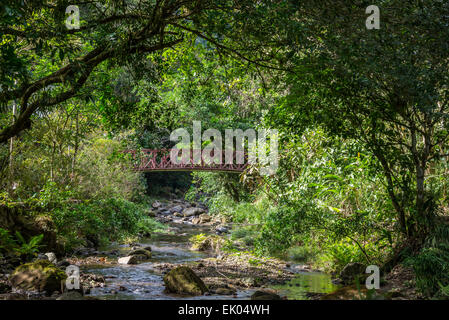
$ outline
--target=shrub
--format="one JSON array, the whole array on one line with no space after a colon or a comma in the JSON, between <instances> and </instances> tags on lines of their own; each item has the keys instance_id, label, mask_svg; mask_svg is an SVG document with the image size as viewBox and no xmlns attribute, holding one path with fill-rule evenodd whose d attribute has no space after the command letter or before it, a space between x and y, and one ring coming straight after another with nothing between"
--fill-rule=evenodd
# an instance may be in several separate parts
<instances>
[{"instance_id":1,"label":"shrub","mask_svg":"<svg viewBox=\"0 0 449 320\"><path fill-rule=\"evenodd\" d=\"M423 294L429 297L449 297L449 293L447 289L449 285L449 226L443 225L436 228L436 230L427 238L424 246L419 253L405 260L405 264L410 266L413 268L416 278L416 286Z\"/></svg>"},{"instance_id":2,"label":"shrub","mask_svg":"<svg viewBox=\"0 0 449 320\"><path fill-rule=\"evenodd\" d=\"M23 237L20 232L16 231L14 237L10 234L8 230L0 228L0 252L12 254L19 256L25 260L30 259L35 256L41 246L40 244L43 239L43 234L32 237L27 242Z\"/></svg>"},{"instance_id":3,"label":"shrub","mask_svg":"<svg viewBox=\"0 0 449 320\"><path fill-rule=\"evenodd\" d=\"M258 228L258 226L251 226L247 227L244 227L238 228L232 231L231 235L231 239L234 240L240 240L247 246L254 246L255 242L255 240L257 237L259 233Z\"/></svg>"},{"instance_id":4,"label":"shrub","mask_svg":"<svg viewBox=\"0 0 449 320\"><path fill-rule=\"evenodd\" d=\"M109 199L105 200L98 200L86 201L78 203L68 203L52 211L52 217L63 242L68 250L76 246L84 243L86 238L94 237L104 242L113 241L121 241L131 236L134 236L140 233L149 233L159 229L163 229L162 225L151 218L145 215L144 206L122 199Z\"/></svg>"},{"instance_id":5,"label":"shrub","mask_svg":"<svg viewBox=\"0 0 449 320\"><path fill-rule=\"evenodd\" d=\"M423 294L429 297L443 295L441 289L449 285L449 246L438 246L440 247L425 248L417 255L410 259L408 262L413 267L416 277L416 286Z\"/></svg>"},{"instance_id":6,"label":"shrub","mask_svg":"<svg viewBox=\"0 0 449 320\"><path fill-rule=\"evenodd\" d=\"M258 195L255 195L251 201L247 201L235 202L230 196L223 192L220 192L210 199L208 202L210 213L214 215L218 215L226 217L234 222L241 223L259 223L263 222L268 213L272 208L272 204L266 196L262 194Z\"/></svg>"},{"instance_id":7,"label":"shrub","mask_svg":"<svg viewBox=\"0 0 449 320\"><path fill-rule=\"evenodd\" d=\"M317 255L316 248L315 249L308 246L302 245L304 246L294 246L287 250L287 257L291 260L298 262L304 263L308 263L313 262Z\"/></svg>"}]
</instances>

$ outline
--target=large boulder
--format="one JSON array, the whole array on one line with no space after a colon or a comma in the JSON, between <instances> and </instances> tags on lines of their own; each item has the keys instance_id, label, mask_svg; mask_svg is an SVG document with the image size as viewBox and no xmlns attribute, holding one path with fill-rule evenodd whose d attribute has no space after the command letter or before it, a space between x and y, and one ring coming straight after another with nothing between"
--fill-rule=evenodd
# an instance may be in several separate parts
<instances>
[{"instance_id":1,"label":"large boulder","mask_svg":"<svg viewBox=\"0 0 449 320\"><path fill-rule=\"evenodd\" d=\"M340 278L343 284L349 284L353 283L356 278L361 278L365 277L365 267L363 264L356 262L351 262L346 265L340 273Z\"/></svg>"},{"instance_id":2,"label":"large boulder","mask_svg":"<svg viewBox=\"0 0 449 320\"><path fill-rule=\"evenodd\" d=\"M205 212L204 209L195 207L191 207L183 210L183 213L184 217L187 217L199 215Z\"/></svg>"},{"instance_id":3,"label":"large boulder","mask_svg":"<svg viewBox=\"0 0 449 320\"><path fill-rule=\"evenodd\" d=\"M201 279L189 268L184 266L180 266L173 269L165 275L163 279L167 292L172 293L184 294L191 295L201 295L208 291L207 287Z\"/></svg>"},{"instance_id":4,"label":"large boulder","mask_svg":"<svg viewBox=\"0 0 449 320\"><path fill-rule=\"evenodd\" d=\"M66 279L66 273L47 260L37 260L37 261L21 265L14 270L9 279L11 284L14 289L33 290L50 293L61 290L62 281Z\"/></svg>"}]
</instances>

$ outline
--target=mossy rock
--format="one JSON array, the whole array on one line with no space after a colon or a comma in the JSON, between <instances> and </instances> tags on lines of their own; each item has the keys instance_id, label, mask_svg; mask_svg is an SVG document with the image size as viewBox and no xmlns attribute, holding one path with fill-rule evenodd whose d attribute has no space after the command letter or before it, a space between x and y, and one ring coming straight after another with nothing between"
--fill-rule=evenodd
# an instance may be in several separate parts
<instances>
[{"instance_id":1,"label":"mossy rock","mask_svg":"<svg viewBox=\"0 0 449 320\"><path fill-rule=\"evenodd\" d=\"M192 244L191 248L192 250L201 251L206 251L210 250L213 251L218 252L224 243L224 241L221 237L213 235L208 235L210 236L200 237L193 237L191 238Z\"/></svg>"},{"instance_id":2,"label":"mossy rock","mask_svg":"<svg viewBox=\"0 0 449 320\"><path fill-rule=\"evenodd\" d=\"M129 255L134 257L139 261L144 261L149 260L152 256L152 252L148 250L144 249L137 249L130 252Z\"/></svg>"},{"instance_id":3,"label":"mossy rock","mask_svg":"<svg viewBox=\"0 0 449 320\"><path fill-rule=\"evenodd\" d=\"M147 258L151 258L152 254L153 253L149 250L145 249L135 249L137 250L133 250L128 254L131 255L143 255L149 257Z\"/></svg>"},{"instance_id":4,"label":"mossy rock","mask_svg":"<svg viewBox=\"0 0 449 320\"><path fill-rule=\"evenodd\" d=\"M253 300L281 300L281 298L277 293L259 290L257 291L256 291L252 294L250 299Z\"/></svg>"},{"instance_id":5,"label":"mossy rock","mask_svg":"<svg viewBox=\"0 0 449 320\"><path fill-rule=\"evenodd\" d=\"M204 283L191 269L187 267L181 266L173 269L164 276L164 282L166 289L167 293L174 293L192 295L201 295L208 291L208 289Z\"/></svg>"},{"instance_id":6,"label":"mossy rock","mask_svg":"<svg viewBox=\"0 0 449 320\"><path fill-rule=\"evenodd\" d=\"M232 295L236 294L236 290L231 288L221 287L216 289L215 290L215 294L220 295Z\"/></svg>"},{"instance_id":7,"label":"mossy rock","mask_svg":"<svg viewBox=\"0 0 449 320\"><path fill-rule=\"evenodd\" d=\"M17 267L11 275L9 280L13 288L16 288L26 290L37 290L37 291L50 293L61 290L61 282L67 278L65 272L60 269L49 261L47 260L37 260L33 262L24 264Z\"/></svg>"},{"instance_id":8,"label":"mossy rock","mask_svg":"<svg viewBox=\"0 0 449 320\"><path fill-rule=\"evenodd\" d=\"M201 214L205 212L205 210L201 208L195 207L192 207L184 209L182 213L184 217L196 216Z\"/></svg>"}]
</instances>

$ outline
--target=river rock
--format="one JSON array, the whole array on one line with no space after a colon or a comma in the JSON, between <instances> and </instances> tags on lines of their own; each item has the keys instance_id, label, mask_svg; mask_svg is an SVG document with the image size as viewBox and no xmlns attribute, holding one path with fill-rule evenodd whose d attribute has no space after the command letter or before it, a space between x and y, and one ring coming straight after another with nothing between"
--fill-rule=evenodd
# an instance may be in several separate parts
<instances>
[{"instance_id":1,"label":"river rock","mask_svg":"<svg viewBox=\"0 0 449 320\"><path fill-rule=\"evenodd\" d=\"M183 211L183 207L179 205L175 206L170 209L171 213L181 213Z\"/></svg>"},{"instance_id":2,"label":"river rock","mask_svg":"<svg viewBox=\"0 0 449 320\"><path fill-rule=\"evenodd\" d=\"M259 283L258 282L255 278L249 277L245 277L240 280L240 282L243 286L250 287L257 287Z\"/></svg>"},{"instance_id":3,"label":"river rock","mask_svg":"<svg viewBox=\"0 0 449 320\"><path fill-rule=\"evenodd\" d=\"M156 209L160 207L161 207L162 204L158 201L154 201L156 202L153 202L152 207Z\"/></svg>"},{"instance_id":4,"label":"river rock","mask_svg":"<svg viewBox=\"0 0 449 320\"><path fill-rule=\"evenodd\" d=\"M55 253L51 252L47 252L49 253L45 253L45 255L51 263L56 264L57 264L57 259Z\"/></svg>"},{"instance_id":5,"label":"river rock","mask_svg":"<svg viewBox=\"0 0 449 320\"><path fill-rule=\"evenodd\" d=\"M138 260L136 256L126 256L128 257L123 257L118 259L118 263L121 264L137 264L138 262Z\"/></svg>"},{"instance_id":6,"label":"river rock","mask_svg":"<svg viewBox=\"0 0 449 320\"><path fill-rule=\"evenodd\" d=\"M211 221L211 217L207 214L203 213L205 214L202 214L198 217L201 219L201 223L206 223Z\"/></svg>"},{"instance_id":7,"label":"river rock","mask_svg":"<svg viewBox=\"0 0 449 320\"><path fill-rule=\"evenodd\" d=\"M151 251L150 251L143 249L138 249L130 252L129 255L134 257L139 261L144 261L150 259L152 255Z\"/></svg>"},{"instance_id":8,"label":"river rock","mask_svg":"<svg viewBox=\"0 0 449 320\"><path fill-rule=\"evenodd\" d=\"M208 291L207 287L201 279L194 273L192 269L184 266L180 266L173 269L165 275L163 279L167 292L172 293L184 294L193 295L201 295Z\"/></svg>"},{"instance_id":9,"label":"river rock","mask_svg":"<svg viewBox=\"0 0 449 320\"><path fill-rule=\"evenodd\" d=\"M13 288L16 289L44 291L50 293L61 290L61 282L67 278L66 273L47 260L37 260L37 261L25 264L22 265L16 268L10 277L9 280Z\"/></svg>"},{"instance_id":10,"label":"river rock","mask_svg":"<svg viewBox=\"0 0 449 320\"><path fill-rule=\"evenodd\" d=\"M340 273L340 278L343 284L350 284L358 277L363 277L365 274L365 267L363 264L356 262L351 262L346 265Z\"/></svg>"},{"instance_id":11,"label":"river rock","mask_svg":"<svg viewBox=\"0 0 449 320\"><path fill-rule=\"evenodd\" d=\"M281 300L281 297L275 293L266 291L258 290L259 291L255 291L251 296L251 300Z\"/></svg>"},{"instance_id":12,"label":"river rock","mask_svg":"<svg viewBox=\"0 0 449 320\"><path fill-rule=\"evenodd\" d=\"M215 230L217 234L227 233L229 232L228 228L224 226L218 226Z\"/></svg>"},{"instance_id":13,"label":"river rock","mask_svg":"<svg viewBox=\"0 0 449 320\"><path fill-rule=\"evenodd\" d=\"M236 290L229 288L221 287L223 288L219 288L215 289L215 294L222 295L231 295L236 294Z\"/></svg>"},{"instance_id":14,"label":"river rock","mask_svg":"<svg viewBox=\"0 0 449 320\"><path fill-rule=\"evenodd\" d=\"M211 217L207 214L204 213L199 216L192 219L192 224L203 224L211 221Z\"/></svg>"},{"instance_id":15,"label":"river rock","mask_svg":"<svg viewBox=\"0 0 449 320\"><path fill-rule=\"evenodd\" d=\"M199 217L196 217L191 220L192 224L196 224L194 225L199 224L200 224L201 220Z\"/></svg>"},{"instance_id":16,"label":"river rock","mask_svg":"<svg viewBox=\"0 0 449 320\"><path fill-rule=\"evenodd\" d=\"M41 260L48 260L48 256L44 254L40 253L39 253L35 259L34 260L34 261Z\"/></svg>"},{"instance_id":17,"label":"river rock","mask_svg":"<svg viewBox=\"0 0 449 320\"><path fill-rule=\"evenodd\" d=\"M169 210L163 209L165 210L161 210L157 213L164 216L168 216L172 214L171 213Z\"/></svg>"},{"instance_id":18,"label":"river rock","mask_svg":"<svg viewBox=\"0 0 449 320\"><path fill-rule=\"evenodd\" d=\"M190 207L192 208L187 208L183 210L183 213L184 217L187 217L199 215L205 212L204 209L195 207Z\"/></svg>"},{"instance_id":19,"label":"river rock","mask_svg":"<svg viewBox=\"0 0 449 320\"><path fill-rule=\"evenodd\" d=\"M222 245L223 245L224 241L225 240L220 237L215 235L210 235L198 241L195 241L192 243L191 250L202 251L206 251L211 250L217 252L218 252Z\"/></svg>"}]
</instances>

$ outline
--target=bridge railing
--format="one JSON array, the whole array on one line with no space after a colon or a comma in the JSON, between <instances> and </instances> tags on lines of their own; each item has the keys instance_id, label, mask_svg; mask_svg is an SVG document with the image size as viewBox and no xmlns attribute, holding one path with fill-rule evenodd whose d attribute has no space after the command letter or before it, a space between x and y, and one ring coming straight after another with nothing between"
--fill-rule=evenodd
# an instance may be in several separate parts
<instances>
[{"instance_id":1,"label":"bridge railing","mask_svg":"<svg viewBox=\"0 0 449 320\"><path fill-rule=\"evenodd\" d=\"M227 171L242 172L246 167L248 160L247 154L243 151L229 150L224 150L215 155L213 149L209 152L204 150L194 149L187 150L187 154L183 154L181 149L172 148L174 149L151 149L127 150L124 152L131 154L133 161L135 170L142 171L162 171L185 170L223 171Z\"/></svg>"}]
</instances>

